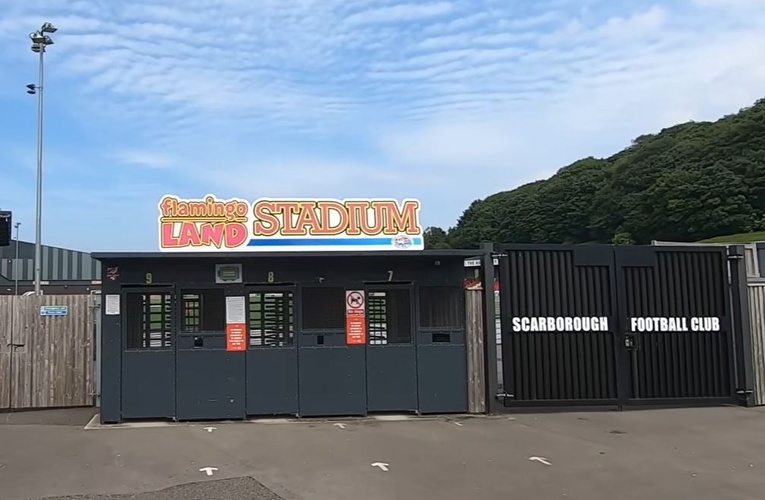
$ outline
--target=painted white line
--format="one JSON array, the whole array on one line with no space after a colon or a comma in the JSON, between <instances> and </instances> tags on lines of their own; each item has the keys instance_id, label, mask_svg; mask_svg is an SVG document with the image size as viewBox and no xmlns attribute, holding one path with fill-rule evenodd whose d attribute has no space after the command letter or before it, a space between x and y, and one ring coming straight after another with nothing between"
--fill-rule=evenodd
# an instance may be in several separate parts
<instances>
[{"instance_id":1,"label":"painted white line","mask_svg":"<svg viewBox=\"0 0 765 500\"><path fill-rule=\"evenodd\" d=\"M552 465L551 464L546 458L542 457L533 456L528 458L531 461L536 461L548 466Z\"/></svg>"},{"instance_id":2,"label":"painted white line","mask_svg":"<svg viewBox=\"0 0 765 500\"><path fill-rule=\"evenodd\" d=\"M458 422L454 422L455 425L458 426L462 427L463 425L462 423Z\"/></svg>"},{"instance_id":3,"label":"painted white line","mask_svg":"<svg viewBox=\"0 0 765 500\"><path fill-rule=\"evenodd\" d=\"M218 428L214 427L205 427L204 430L205 430L209 433L211 433Z\"/></svg>"},{"instance_id":4,"label":"painted white line","mask_svg":"<svg viewBox=\"0 0 765 500\"><path fill-rule=\"evenodd\" d=\"M257 424L281 424L298 423L302 423L301 421L293 419L287 418L257 418L253 419L248 419L247 422Z\"/></svg>"},{"instance_id":5,"label":"painted white line","mask_svg":"<svg viewBox=\"0 0 765 500\"><path fill-rule=\"evenodd\" d=\"M372 417L376 420L385 421L401 421L410 420L413 418L408 415L379 415Z\"/></svg>"},{"instance_id":6,"label":"painted white line","mask_svg":"<svg viewBox=\"0 0 765 500\"><path fill-rule=\"evenodd\" d=\"M212 476L214 471L218 471L218 468L212 467L204 467L199 469L200 472L205 472L207 476Z\"/></svg>"},{"instance_id":7,"label":"painted white line","mask_svg":"<svg viewBox=\"0 0 765 500\"><path fill-rule=\"evenodd\" d=\"M371 464L372 467L376 467L380 468L383 472L387 472L389 470L388 468L390 464L381 462L376 462Z\"/></svg>"},{"instance_id":8,"label":"painted white line","mask_svg":"<svg viewBox=\"0 0 765 500\"><path fill-rule=\"evenodd\" d=\"M100 423L100 415L96 414L83 429L86 430L104 430L127 429L147 428L168 427L178 427L187 426L190 424L183 422L153 421L145 422L125 422L117 424L104 424Z\"/></svg>"},{"instance_id":9,"label":"painted white line","mask_svg":"<svg viewBox=\"0 0 765 500\"><path fill-rule=\"evenodd\" d=\"M342 423L335 423L333 425L341 429L345 429L346 427L346 425Z\"/></svg>"},{"instance_id":10,"label":"painted white line","mask_svg":"<svg viewBox=\"0 0 765 500\"><path fill-rule=\"evenodd\" d=\"M97 429L100 425L99 418L100 414L95 414L90 420L84 427L83 430L92 430Z\"/></svg>"}]
</instances>

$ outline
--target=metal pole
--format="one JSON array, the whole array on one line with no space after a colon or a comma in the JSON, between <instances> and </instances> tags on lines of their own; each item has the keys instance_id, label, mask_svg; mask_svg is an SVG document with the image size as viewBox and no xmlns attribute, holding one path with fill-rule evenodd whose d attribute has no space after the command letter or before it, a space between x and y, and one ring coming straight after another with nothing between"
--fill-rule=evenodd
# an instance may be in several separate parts
<instances>
[{"instance_id":1,"label":"metal pole","mask_svg":"<svg viewBox=\"0 0 765 500\"><path fill-rule=\"evenodd\" d=\"M36 216L35 239L35 255L34 260L35 264L34 275L35 284L34 289L36 295L41 295L41 236L42 214L42 165L43 143L43 93L44 89L43 85L44 73L43 74L44 60L45 44L40 44L39 61L39 74L37 90L38 96L38 130L37 153L37 175L36 198Z\"/></svg>"},{"instance_id":2,"label":"metal pole","mask_svg":"<svg viewBox=\"0 0 765 500\"><path fill-rule=\"evenodd\" d=\"M747 278L746 259L746 251L744 245L730 245L727 250L728 266L730 278L729 298L732 311L732 334L733 338L730 342L733 353L733 370L735 375L732 379L737 398L742 406L754 406L755 369L753 353L751 323L749 301L749 287Z\"/></svg>"},{"instance_id":3,"label":"metal pole","mask_svg":"<svg viewBox=\"0 0 765 500\"><path fill-rule=\"evenodd\" d=\"M483 251L482 274L482 282L484 294L484 357L486 380L486 414L497 414L501 406L498 397L498 362L496 332L496 314L494 284L495 279L494 254L494 245L490 243L483 243L481 247Z\"/></svg>"},{"instance_id":4,"label":"metal pole","mask_svg":"<svg viewBox=\"0 0 765 500\"><path fill-rule=\"evenodd\" d=\"M18 222L15 224L16 234L15 256L14 263L14 295L18 295L19 268L19 235L21 222Z\"/></svg>"}]
</instances>

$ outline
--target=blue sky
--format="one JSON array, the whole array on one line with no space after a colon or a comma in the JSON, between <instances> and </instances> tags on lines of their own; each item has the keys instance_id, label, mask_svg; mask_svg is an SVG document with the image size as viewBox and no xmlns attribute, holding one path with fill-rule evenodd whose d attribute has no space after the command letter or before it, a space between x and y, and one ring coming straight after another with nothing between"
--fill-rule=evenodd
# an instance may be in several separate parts
<instances>
[{"instance_id":1,"label":"blue sky","mask_svg":"<svg viewBox=\"0 0 765 500\"><path fill-rule=\"evenodd\" d=\"M627 146L632 138L683 121L717 119L765 97L765 3L761 0L281 0L45 0L0 0L0 207L13 210L23 240L33 240L35 175L36 99L26 94L24 85L36 82L36 56L29 49L28 33L50 20L59 28L46 57L45 159L43 243L88 251L156 250L156 203L164 192L193 198L211 192L223 197L416 197L423 201L423 224L451 227L471 201L551 174L564 165L584 156L607 156Z\"/></svg>"}]
</instances>

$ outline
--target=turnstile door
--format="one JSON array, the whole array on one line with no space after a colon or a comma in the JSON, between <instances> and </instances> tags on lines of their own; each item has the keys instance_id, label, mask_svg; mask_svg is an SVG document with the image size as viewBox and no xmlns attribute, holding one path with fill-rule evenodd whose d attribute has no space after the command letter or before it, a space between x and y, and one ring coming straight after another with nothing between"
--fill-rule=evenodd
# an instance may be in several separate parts
<instances>
[{"instance_id":1,"label":"turnstile door","mask_svg":"<svg viewBox=\"0 0 765 500\"><path fill-rule=\"evenodd\" d=\"M253 416L276 415L297 415L299 411L298 406L298 361L296 344L295 298L294 288L269 286L249 289L247 295L248 335L247 368L247 414Z\"/></svg>"},{"instance_id":2,"label":"turnstile door","mask_svg":"<svg viewBox=\"0 0 765 500\"><path fill-rule=\"evenodd\" d=\"M179 332L177 336L176 399L176 415L178 420L239 419L246 417L245 372L245 353L226 351L225 294L224 289L198 289L194 290L180 290L178 295L179 311Z\"/></svg>"},{"instance_id":3,"label":"turnstile door","mask_svg":"<svg viewBox=\"0 0 765 500\"><path fill-rule=\"evenodd\" d=\"M174 291L172 287L155 286L123 289L122 299L125 303L122 322L121 398L119 403L121 419L171 418L175 417L175 354L174 350L175 308Z\"/></svg>"},{"instance_id":4,"label":"turnstile door","mask_svg":"<svg viewBox=\"0 0 765 500\"><path fill-rule=\"evenodd\" d=\"M417 374L419 412L425 414L463 413L468 411L467 374L467 354L466 347L464 290L458 286L432 286L419 286L419 326L417 334Z\"/></svg>"},{"instance_id":5,"label":"turnstile door","mask_svg":"<svg viewBox=\"0 0 765 500\"><path fill-rule=\"evenodd\" d=\"M369 412L416 412L418 408L417 381L417 356L414 338L413 293L410 285L388 285L369 287L366 293L367 341L367 406Z\"/></svg>"},{"instance_id":6,"label":"turnstile door","mask_svg":"<svg viewBox=\"0 0 765 500\"><path fill-rule=\"evenodd\" d=\"M299 353L299 379L300 393L299 400L301 416L322 416L366 415L366 352L365 345L348 345L346 334L346 290L341 287L306 287L301 290L302 320Z\"/></svg>"}]
</instances>

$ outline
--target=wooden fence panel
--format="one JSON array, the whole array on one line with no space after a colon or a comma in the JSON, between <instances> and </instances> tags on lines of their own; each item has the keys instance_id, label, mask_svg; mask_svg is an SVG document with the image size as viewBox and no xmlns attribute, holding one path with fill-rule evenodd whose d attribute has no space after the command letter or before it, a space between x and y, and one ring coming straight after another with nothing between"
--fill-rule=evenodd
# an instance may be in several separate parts
<instances>
[{"instance_id":1,"label":"wooden fence panel","mask_svg":"<svg viewBox=\"0 0 765 500\"><path fill-rule=\"evenodd\" d=\"M754 392L754 404L758 406L765 406L765 284L761 283L754 284L750 282L748 291L749 297L750 322L752 353L753 358Z\"/></svg>"},{"instance_id":2,"label":"wooden fence panel","mask_svg":"<svg viewBox=\"0 0 765 500\"><path fill-rule=\"evenodd\" d=\"M35 358L32 348L30 331L33 323L29 321L30 314L40 314L34 309L35 301L33 297L16 296L11 298L15 301L12 327L15 345L12 355L10 376L11 380L11 409L17 409L32 408L32 380L36 373L40 371L45 361Z\"/></svg>"},{"instance_id":3,"label":"wooden fence panel","mask_svg":"<svg viewBox=\"0 0 765 500\"><path fill-rule=\"evenodd\" d=\"M9 408L11 395L10 390L11 385L10 364L12 348L11 343L11 336L13 316L13 304L12 297L8 296L0 296L0 410Z\"/></svg>"},{"instance_id":4,"label":"wooden fence panel","mask_svg":"<svg viewBox=\"0 0 765 500\"><path fill-rule=\"evenodd\" d=\"M485 369L484 346L483 289L472 289L466 291L467 351L468 355L467 365L468 371L468 413L484 413L486 409L485 383L486 375Z\"/></svg>"},{"instance_id":5,"label":"wooden fence panel","mask_svg":"<svg viewBox=\"0 0 765 500\"><path fill-rule=\"evenodd\" d=\"M0 382L0 396L4 395L0 407L13 409L87 406L92 404L93 379L92 345L93 329L91 299L89 295L43 296L14 297L10 296L0 297L0 334L8 338L12 330L15 347L8 356L9 360L6 364L0 358L0 381L7 380L7 384ZM63 316L41 316L42 306L67 306L67 313Z\"/></svg>"}]
</instances>

